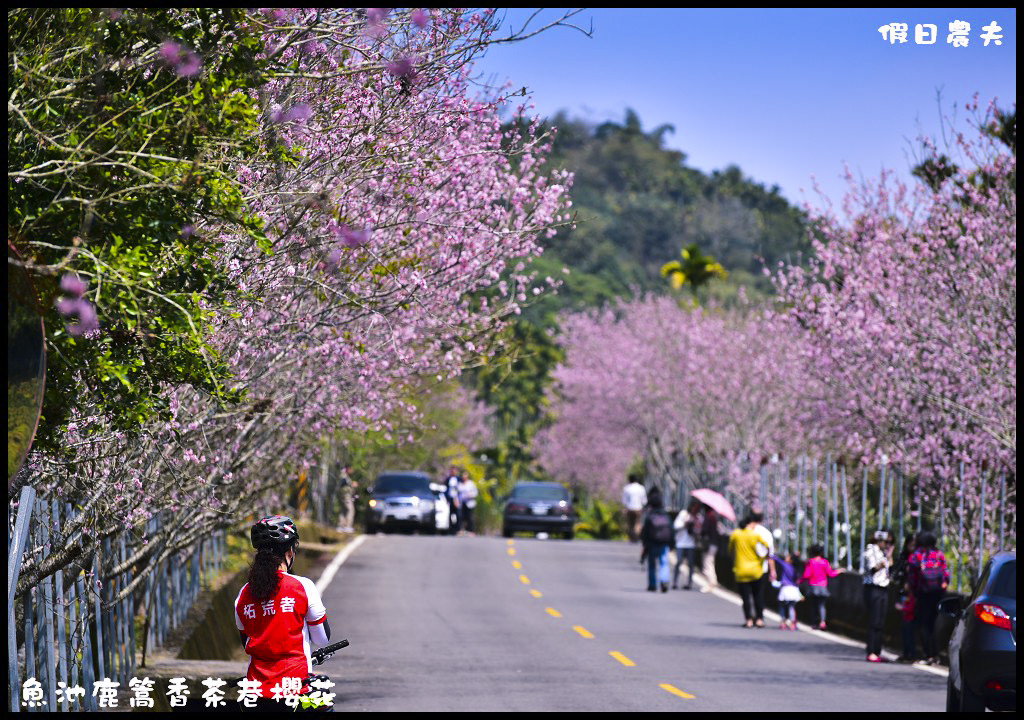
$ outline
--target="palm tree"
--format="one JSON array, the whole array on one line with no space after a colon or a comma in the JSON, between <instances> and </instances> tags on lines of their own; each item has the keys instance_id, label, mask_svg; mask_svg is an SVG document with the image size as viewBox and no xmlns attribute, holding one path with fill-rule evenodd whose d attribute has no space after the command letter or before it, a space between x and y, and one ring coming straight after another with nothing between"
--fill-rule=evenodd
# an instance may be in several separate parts
<instances>
[{"instance_id":1,"label":"palm tree","mask_svg":"<svg viewBox=\"0 0 1024 720\"><path fill-rule=\"evenodd\" d=\"M714 277L725 279L729 273L711 256L702 253L696 243L692 243L681 250L682 261L671 261L662 266L660 275L669 279L673 289L678 290L686 286L692 293L696 304L698 289L706 284Z\"/></svg>"}]
</instances>

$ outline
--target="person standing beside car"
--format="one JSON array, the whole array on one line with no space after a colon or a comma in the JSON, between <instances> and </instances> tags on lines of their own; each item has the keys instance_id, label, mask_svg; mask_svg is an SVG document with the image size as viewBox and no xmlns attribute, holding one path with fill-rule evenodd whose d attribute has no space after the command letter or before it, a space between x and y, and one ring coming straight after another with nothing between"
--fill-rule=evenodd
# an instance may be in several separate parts
<instances>
[{"instance_id":1,"label":"person standing beside car","mask_svg":"<svg viewBox=\"0 0 1024 720\"><path fill-rule=\"evenodd\" d=\"M907 589L909 578L909 560L916 549L916 536L913 532L905 535L903 547L890 572L890 581L899 593L895 606L897 610L901 612L901 628L902 652L896 661L906 663L913 662L916 656L915 641L915 625L914 618L915 602L913 594Z\"/></svg>"},{"instance_id":2,"label":"person standing beside car","mask_svg":"<svg viewBox=\"0 0 1024 720\"><path fill-rule=\"evenodd\" d=\"M938 610L938 604L949 585L950 576L945 556L937 547L937 537L932 531L922 531L917 538L917 549L910 557L908 564L908 589L915 597L915 618L921 638L921 642L924 658L920 663L931 665L938 663L938 650L934 633Z\"/></svg>"},{"instance_id":3,"label":"person standing beside car","mask_svg":"<svg viewBox=\"0 0 1024 720\"><path fill-rule=\"evenodd\" d=\"M459 494L459 485L461 480L459 476L458 470L455 466L451 466L446 481L446 493L449 503L451 514L451 519L449 533L453 535L457 534L461 526L461 506Z\"/></svg>"},{"instance_id":4,"label":"person standing beside car","mask_svg":"<svg viewBox=\"0 0 1024 720\"><path fill-rule=\"evenodd\" d=\"M473 513L476 506L476 499L478 495L478 491L474 482L470 477L467 471L463 471L460 478L459 489L459 497L462 510L462 522L465 532L470 535L475 535L475 527Z\"/></svg>"},{"instance_id":5,"label":"person standing beside car","mask_svg":"<svg viewBox=\"0 0 1024 720\"><path fill-rule=\"evenodd\" d=\"M866 649L866 659L870 662L882 662L881 654L882 648L882 631L888 599L889 574L892 563L892 545L890 533L885 530L879 530L874 535L874 542L867 546L864 553L864 600L868 618L868 627Z\"/></svg>"}]
</instances>

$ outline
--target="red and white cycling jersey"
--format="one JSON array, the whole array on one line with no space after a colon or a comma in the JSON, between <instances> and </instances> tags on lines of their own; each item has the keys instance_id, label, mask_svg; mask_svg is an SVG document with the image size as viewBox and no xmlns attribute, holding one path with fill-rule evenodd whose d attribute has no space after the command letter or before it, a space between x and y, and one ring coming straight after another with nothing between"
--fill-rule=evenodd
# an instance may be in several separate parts
<instances>
[{"instance_id":1,"label":"red and white cycling jersey","mask_svg":"<svg viewBox=\"0 0 1024 720\"><path fill-rule=\"evenodd\" d=\"M244 585L235 601L236 625L249 639L245 650L251 657L247 678L262 682L261 692L264 697L274 697L273 688L281 683L282 678L305 678L312 674L311 641L318 645L327 645L327 639L323 625L327 618L325 608L315 584L307 578L282 572L280 586L275 596L266 600L253 599L249 584Z\"/></svg>"}]
</instances>

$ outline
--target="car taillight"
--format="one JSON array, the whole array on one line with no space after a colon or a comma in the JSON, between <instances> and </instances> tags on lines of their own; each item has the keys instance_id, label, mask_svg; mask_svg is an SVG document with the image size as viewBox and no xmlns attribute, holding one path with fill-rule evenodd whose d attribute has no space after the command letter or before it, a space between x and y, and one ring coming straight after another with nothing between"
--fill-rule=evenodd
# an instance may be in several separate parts
<instances>
[{"instance_id":1,"label":"car taillight","mask_svg":"<svg viewBox=\"0 0 1024 720\"><path fill-rule=\"evenodd\" d=\"M1000 607L994 604L980 603L975 606L975 614L982 622L996 627L1009 630L1012 629L1012 621L1009 615Z\"/></svg>"},{"instance_id":2,"label":"car taillight","mask_svg":"<svg viewBox=\"0 0 1024 720\"><path fill-rule=\"evenodd\" d=\"M507 508L508 512L513 513L525 513L527 510L527 506L516 503L508 503Z\"/></svg>"}]
</instances>

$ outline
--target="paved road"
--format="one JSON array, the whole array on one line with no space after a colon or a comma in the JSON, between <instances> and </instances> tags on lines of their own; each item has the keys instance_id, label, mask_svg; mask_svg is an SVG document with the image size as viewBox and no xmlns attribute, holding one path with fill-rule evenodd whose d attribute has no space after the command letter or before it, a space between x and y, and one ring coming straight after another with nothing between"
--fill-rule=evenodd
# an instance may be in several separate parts
<instances>
[{"instance_id":1,"label":"paved road","mask_svg":"<svg viewBox=\"0 0 1024 720\"><path fill-rule=\"evenodd\" d=\"M743 628L740 608L717 596L692 592L646 593L646 577L638 564L638 547L624 543L471 537L378 536L369 537L347 560L323 595L337 636L349 638L352 644L323 667L337 684L339 711L837 711L943 711L946 680L910 666L866 664L862 648L837 644L807 632Z\"/></svg>"}]
</instances>

